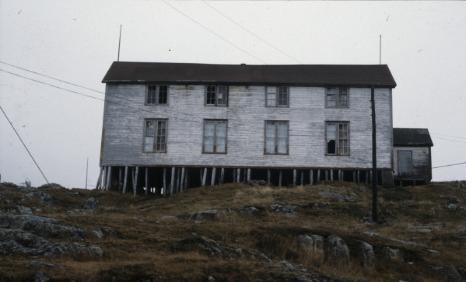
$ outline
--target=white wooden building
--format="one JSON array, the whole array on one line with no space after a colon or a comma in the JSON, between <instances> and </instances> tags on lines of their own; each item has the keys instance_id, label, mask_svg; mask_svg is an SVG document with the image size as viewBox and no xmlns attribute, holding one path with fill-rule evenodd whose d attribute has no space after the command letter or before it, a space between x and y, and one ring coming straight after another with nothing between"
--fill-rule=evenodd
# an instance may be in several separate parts
<instances>
[{"instance_id":1,"label":"white wooden building","mask_svg":"<svg viewBox=\"0 0 466 282\"><path fill-rule=\"evenodd\" d=\"M393 182L393 165L392 90L396 85L387 65L232 65L164 63L114 62L103 79L106 86L101 155L101 175L98 186L105 189L163 194L173 193L190 187L237 181L261 180L276 185L291 185L310 184L325 180L369 181L371 177L372 149L371 89L375 92L378 182Z\"/></svg>"}]
</instances>

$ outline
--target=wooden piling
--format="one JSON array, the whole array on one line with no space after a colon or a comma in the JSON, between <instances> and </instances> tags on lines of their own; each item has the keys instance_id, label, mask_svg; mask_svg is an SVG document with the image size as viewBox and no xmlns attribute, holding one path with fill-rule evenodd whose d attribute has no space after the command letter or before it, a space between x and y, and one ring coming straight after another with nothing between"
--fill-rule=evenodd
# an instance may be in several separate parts
<instances>
[{"instance_id":1,"label":"wooden piling","mask_svg":"<svg viewBox=\"0 0 466 282\"><path fill-rule=\"evenodd\" d=\"M271 183L271 172L269 168L267 171L267 184L270 185Z\"/></svg>"},{"instance_id":2,"label":"wooden piling","mask_svg":"<svg viewBox=\"0 0 466 282\"><path fill-rule=\"evenodd\" d=\"M172 167L171 171L170 186L170 195L173 195L175 182L175 169L177 168L173 167Z\"/></svg>"},{"instance_id":3,"label":"wooden piling","mask_svg":"<svg viewBox=\"0 0 466 282\"><path fill-rule=\"evenodd\" d=\"M211 179L211 186L214 186L215 185L216 175L216 167L214 167L212 168Z\"/></svg>"},{"instance_id":4,"label":"wooden piling","mask_svg":"<svg viewBox=\"0 0 466 282\"><path fill-rule=\"evenodd\" d=\"M241 168L238 168L237 171L237 183L240 183L241 177Z\"/></svg>"},{"instance_id":5,"label":"wooden piling","mask_svg":"<svg viewBox=\"0 0 466 282\"><path fill-rule=\"evenodd\" d=\"M136 196L137 192L138 176L139 172L139 168L137 165L134 169L133 186L133 195Z\"/></svg>"},{"instance_id":6,"label":"wooden piling","mask_svg":"<svg viewBox=\"0 0 466 282\"><path fill-rule=\"evenodd\" d=\"M304 172L305 171L301 170L300 175L301 176L300 179L300 185L303 186L304 186Z\"/></svg>"},{"instance_id":7,"label":"wooden piling","mask_svg":"<svg viewBox=\"0 0 466 282\"><path fill-rule=\"evenodd\" d=\"M222 166L220 173L220 184L223 184L224 182L224 169Z\"/></svg>"},{"instance_id":8,"label":"wooden piling","mask_svg":"<svg viewBox=\"0 0 466 282\"><path fill-rule=\"evenodd\" d=\"M127 185L128 181L127 183L128 175L128 166L125 166L124 175L123 189L122 193L123 191L123 194L125 194L127 189Z\"/></svg>"},{"instance_id":9,"label":"wooden piling","mask_svg":"<svg viewBox=\"0 0 466 282\"><path fill-rule=\"evenodd\" d=\"M247 171L247 182L249 183L251 180L251 168L248 168Z\"/></svg>"},{"instance_id":10,"label":"wooden piling","mask_svg":"<svg viewBox=\"0 0 466 282\"><path fill-rule=\"evenodd\" d=\"M166 179L167 181L166 176L166 168L163 168L163 195L167 195L167 183Z\"/></svg>"},{"instance_id":11,"label":"wooden piling","mask_svg":"<svg viewBox=\"0 0 466 282\"><path fill-rule=\"evenodd\" d=\"M201 184L201 186L205 186L206 185L207 169L208 168L203 168L203 174Z\"/></svg>"},{"instance_id":12,"label":"wooden piling","mask_svg":"<svg viewBox=\"0 0 466 282\"><path fill-rule=\"evenodd\" d=\"M319 168L317 171L317 178L316 183L319 183L321 178L321 171Z\"/></svg>"},{"instance_id":13,"label":"wooden piling","mask_svg":"<svg viewBox=\"0 0 466 282\"><path fill-rule=\"evenodd\" d=\"M309 178L310 182L310 185L313 185L314 183L314 170L311 169L310 172L310 178L309 176L310 180Z\"/></svg>"},{"instance_id":14,"label":"wooden piling","mask_svg":"<svg viewBox=\"0 0 466 282\"><path fill-rule=\"evenodd\" d=\"M339 182L342 182L343 180L343 172L340 168L338 171L338 178Z\"/></svg>"},{"instance_id":15,"label":"wooden piling","mask_svg":"<svg viewBox=\"0 0 466 282\"><path fill-rule=\"evenodd\" d=\"M282 170L279 170L279 187L283 186L282 185Z\"/></svg>"},{"instance_id":16,"label":"wooden piling","mask_svg":"<svg viewBox=\"0 0 466 282\"><path fill-rule=\"evenodd\" d=\"M101 167L100 170L98 178L96 185L96 189L98 190L101 189L102 184L101 183L102 179L103 167Z\"/></svg>"},{"instance_id":17,"label":"wooden piling","mask_svg":"<svg viewBox=\"0 0 466 282\"><path fill-rule=\"evenodd\" d=\"M332 168L330 171L330 179L333 183L334 179L334 171Z\"/></svg>"},{"instance_id":18,"label":"wooden piling","mask_svg":"<svg viewBox=\"0 0 466 282\"><path fill-rule=\"evenodd\" d=\"M148 195L149 190L148 175L148 167L145 167L145 195Z\"/></svg>"},{"instance_id":19,"label":"wooden piling","mask_svg":"<svg viewBox=\"0 0 466 282\"><path fill-rule=\"evenodd\" d=\"M293 169L293 186L296 186L297 170L296 169Z\"/></svg>"},{"instance_id":20,"label":"wooden piling","mask_svg":"<svg viewBox=\"0 0 466 282\"><path fill-rule=\"evenodd\" d=\"M181 193L184 189L185 181L184 177L185 179L185 167L182 167L181 169L180 184L180 191Z\"/></svg>"}]
</instances>

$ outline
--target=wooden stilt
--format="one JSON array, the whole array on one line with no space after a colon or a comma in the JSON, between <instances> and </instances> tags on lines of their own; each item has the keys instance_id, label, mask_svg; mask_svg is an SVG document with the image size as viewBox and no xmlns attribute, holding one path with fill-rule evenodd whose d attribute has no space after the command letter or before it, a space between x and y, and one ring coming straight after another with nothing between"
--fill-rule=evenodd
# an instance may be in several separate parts
<instances>
[{"instance_id":1,"label":"wooden stilt","mask_svg":"<svg viewBox=\"0 0 466 282\"><path fill-rule=\"evenodd\" d=\"M189 177L189 168L186 168L185 176L184 181L184 187L183 191L184 190L188 189Z\"/></svg>"},{"instance_id":2,"label":"wooden stilt","mask_svg":"<svg viewBox=\"0 0 466 282\"><path fill-rule=\"evenodd\" d=\"M183 191L184 190L185 182L185 167L182 167L181 170L180 185L180 191Z\"/></svg>"},{"instance_id":3,"label":"wooden stilt","mask_svg":"<svg viewBox=\"0 0 466 282\"><path fill-rule=\"evenodd\" d=\"M167 183L166 172L166 168L163 168L163 193L161 194L166 195L167 195Z\"/></svg>"},{"instance_id":4,"label":"wooden stilt","mask_svg":"<svg viewBox=\"0 0 466 282\"><path fill-rule=\"evenodd\" d=\"M148 175L148 167L145 167L145 173L144 171L145 179L145 195L148 195L149 190Z\"/></svg>"},{"instance_id":5,"label":"wooden stilt","mask_svg":"<svg viewBox=\"0 0 466 282\"><path fill-rule=\"evenodd\" d=\"M293 169L293 186L296 186L297 170L296 169Z\"/></svg>"},{"instance_id":6,"label":"wooden stilt","mask_svg":"<svg viewBox=\"0 0 466 282\"><path fill-rule=\"evenodd\" d=\"M282 170L279 170L279 187L283 186L282 185Z\"/></svg>"},{"instance_id":7,"label":"wooden stilt","mask_svg":"<svg viewBox=\"0 0 466 282\"><path fill-rule=\"evenodd\" d=\"M313 185L314 183L314 170L311 169L310 172L310 185Z\"/></svg>"},{"instance_id":8,"label":"wooden stilt","mask_svg":"<svg viewBox=\"0 0 466 282\"><path fill-rule=\"evenodd\" d=\"M328 170L325 170L325 181L328 181L328 172L329 174Z\"/></svg>"},{"instance_id":9,"label":"wooden stilt","mask_svg":"<svg viewBox=\"0 0 466 282\"><path fill-rule=\"evenodd\" d=\"M373 179L373 173L371 169L369 175L370 173L370 180L372 183Z\"/></svg>"},{"instance_id":10,"label":"wooden stilt","mask_svg":"<svg viewBox=\"0 0 466 282\"><path fill-rule=\"evenodd\" d=\"M330 171L330 181L332 181L333 183L334 179L334 171L332 168Z\"/></svg>"},{"instance_id":11,"label":"wooden stilt","mask_svg":"<svg viewBox=\"0 0 466 282\"><path fill-rule=\"evenodd\" d=\"M233 181L234 183L237 182L237 178L236 173L237 175L237 169L233 169Z\"/></svg>"},{"instance_id":12,"label":"wooden stilt","mask_svg":"<svg viewBox=\"0 0 466 282\"><path fill-rule=\"evenodd\" d=\"M355 184L357 182L356 175L356 170L354 170L353 173L352 178L352 180Z\"/></svg>"},{"instance_id":13,"label":"wooden stilt","mask_svg":"<svg viewBox=\"0 0 466 282\"><path fill-rule=\"evenodd\" d=\"M365 180L366 184L369 184L369 172L370 171L366 170L365 175Z\"/></svg>"},{"instance_id":14,"label":"wooden stilt","mask_svg":"<svg viewBox=\"0 0 466 282\"><path fill-rule=\"evenodd\" d=\"M211 179L211 186L214 186L215 185L216 175L216 167L214 167L212 168Z\"/></svg>"},{"instance_id":15,"label":"wooden stilt","mask_svg":"<svg viewBox=\"0 0 466 282\"><path fill-rule=\"evenodd\" d=\"M107 172L107 166L104 166L103 168L102 179L101 190L105 190L106 189L106 185L107 177L106 178Z\"/></svg>"},{"instance_id":16,"label":"wooden stilt","mask_svg":"<svg viewBox=\"0 0 466 282\"><path fill-rule=\"evenodd\" d=\"M343 180L343 172L340 168L338 171L338 178L339 182L342 182Z\"/></svg>"},{"instance_id":17,"label":"wooden stilt","mask_svg":"<svg viewBox=\"0 0 466 282\"><path fill-rule=\"evenodd\" d=\"M267 171L267 184L270 185L271 183L271 172L269 168Z\"/></svg>"},{"instance_id":18,"label":"wooden stilt","mask_svg":"<svg viewBox=\"0 0 466 282\"><path fill-rule=\"evenodd\" d=\"M201 185L204 186L206 185L207 169L208 168L203 168L203 174L202 178Z\"/></svg>"},{"instance_id":19,"label":"wooden stilt","mask_svg":"<svg viewBox=\"0 0 466 282\"><path fill-rule=\"evenodd\" d=\"M133 195L136 196L137 192L138 182L139 168L137 165L134 169L133 187Z\"/></svg>"},{"instance_id":20,"label":"wooden stilt","mask_svg":"<svg viewBox=\"0 0 466 282\"><path fill-rule=\"evenodd\" d=\"M118 185L118 191L121 191L122 189L123 173L123 169L124 171L123 167L119 167Z\"/></svg>"},{"instance_id":21,"label":"wooden stilt","mask_svg":"<svg viewBox=\"0 0 466 282\"><path fill-rule=\"evenodd\" d=\"M248 168L247 171L247 182L249 183L251 180L251 168Z\"/></svg>"},{"instance_id":22,"label":"wooden stilt","mask_svg":"<svg viewBox=\"0 0 466 282\"><path fill-rule=\"evenodd\" d=\"M125 166L124 175L123 189L122 193L123 191L123 194L125 194L127 189L128 177L128 166Z\"/></svg>"},{"instance_id":23,"label":"wooden stilt","mask_svg":"<svg viewBox=\"0 0 466 282\"><path fill-rule=\"evenodd\" d=\"M176 188L176 192L180 192L182 188L181 187L182 182L181 179L181 168L178 168L177 171L176 182L177 180Z\"/></svg>"},{"instance_id":24,"label":"wooden stilt","mask_svg":"<svg viewBox=\"0 0 466 282\"><path fill-rule=\"evenodd\" d=\"M224 169L222 166L220 174L220 184L223 184L224 182Z\"/></svg>"},{"instance_id":25,"label":"wooden stilt","mask_svg":"<svg viewBox=\"0 0 466 282\"><path fill-rule=\"evenodd\" d=\"M238 168L237 171L237 182L240 183L241 179L241 168Z\"/></svg>"},{"instance_id":26,"label":"wooden stilt","mask_svg":"<svg viewBox=\"0 0 466 282\"><path fill-rule=\"evenodd\" d=\"M96 185L96 189L99 189L97 190L101 189L102 183L101 185L103 171L103 167L101 167L100 170L98 178Z\"/></svg>"},{"instance_id":27,"label":"wooden stilt","mask_svg":"<svg viewBox=\"0 0 466 282\"><path fill-rule=\"evenodd\" d=\"M321 179L321 171L319 168L317 171L317 178L316 183L319 183Z\"/></svg>"},{"instance_id":28,"label":"wooden stilt","mask_svg":"<svg viewBox=\"0 0 466 282\"><path fill-rule=\"evenodd\" d=\"M173 167L172 167L171 171L170 186L170 195L173 195L175 182L175 169L177 168Z\"/></svg>"},{"instance_id":29,"label":"wooden stilt","mask_svg":"<svg viewBox=\"0 0 466 282\"><path fill-rule=\"evenodd\" d=\"M303 186L304 184L304 172L305 171L301 170L300 175L301 176L300 179L300 185Z\"/></svg>"}]
</instances>

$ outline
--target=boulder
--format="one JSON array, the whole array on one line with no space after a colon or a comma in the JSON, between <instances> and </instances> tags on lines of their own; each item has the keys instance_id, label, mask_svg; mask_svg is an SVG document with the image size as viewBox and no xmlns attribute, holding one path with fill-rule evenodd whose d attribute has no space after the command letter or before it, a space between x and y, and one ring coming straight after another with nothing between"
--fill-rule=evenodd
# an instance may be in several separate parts
<instances>
[{"instance_id":1,"label":"boulder","mask_svg":"<svg viewBox=\"0 0 466 282\"><path fill-rule=\"evenodd\" d=\"M382 250L383 255L385 259L394 262L401 262L403 261L403 257L401 252L399 249L388 247L384 247Z\"/></svg>"},{"instance_id":2,"label":"boulder","mask_svg":"<svg viewBox=\"0 0 466 282\"><path fill-rule=\"evenodd\" d=\"M348 264L350 259L350 252L348 247L345 241L341 238L335 235L331 235L327 238L326 251L326 261L331 263L340 264Z\"/></svg>"},{"instance_id":3,"label":"boulder","mask_svg":"<svg viewBox=\"0 0 466 282\"><path fill-rule=\"evenodd\" d=\"M367 268L371 268L374 266L375 262L375 255L374 250L372 245L366 242L362 241L360 243L360 248L362 263L363 267Z\"/></svg>"},{"instance_id":4,"label":"boulder","mask_svg":"<svg viewBox=\"0 0 466 282\"><path fill-rule=\"evenodd\" d=\"M278 213L282 213L290 215L295 213L297 208L298 207L294 205L290 205L279 203L273 203L270 207L270 209L274 212Z\"/></svg>"},{"instance_id":5,"label":"boulder","mask_svg":"<svg viewBox=\"0 0 466 282\"><path fill-rule=\"evenodd\" d=\"M254 216L256 216L262 213L263 211L263 210L258 208L254 206L245 206L243 207L238 209L238 212L243 215Z\"/></svg>"},{"instance_id":6,"label":"boulder","mask_svg":"<svg viewBox=\"0 0 466 282\"><path fill-rule=\"evenodd\" d=\"M189 219L192 220L196 221L209 220L217 220L224 216L225 215L221 212L215 209L209 209L211 210L207 210L195 212L191 214L190 213Z\"/></svg>"},{"instance_id":7,"label":"boulder","mask_svg":"<svg viewBox=\"0 0 466 282\"><path fill-rule=\"evenodd\" d=\"M91 197L87 199L84 203L83 208L85 209L89 209L93 210L97 208L97 205L98 201L93 197Z\"/></svg>"},{"instance_id":8,"label":"boulder","mask_svg":"<svg viewBox=\"0 0 466 282\"><path fill-rule=\"evenodd\" d=\"M323 236L311 234L313 235L311 235L303 234L305 235L300 235L297 237L297 241L299 249L302 251L303 255L308 256L312 258L319 258L323 259L324 257L324 240Z\"/></svg>"}]
</instances>

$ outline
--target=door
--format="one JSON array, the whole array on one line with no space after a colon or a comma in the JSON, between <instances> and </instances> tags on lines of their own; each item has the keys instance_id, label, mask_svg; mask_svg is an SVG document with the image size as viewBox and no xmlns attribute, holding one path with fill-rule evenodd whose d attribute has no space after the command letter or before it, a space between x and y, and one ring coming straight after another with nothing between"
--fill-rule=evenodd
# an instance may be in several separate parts
<instances>
[{"instance_id":1,"label":"door","mask_svg":"<svg viewBox=\"0 0 466 282\"><path fill-rule=\"evenodd\" d=\"M410 150L399 150L398 153L398 172L399 176L409 175L412 171L413 166L412 161L412 151Z\"/></svg>"}]
</instances>

